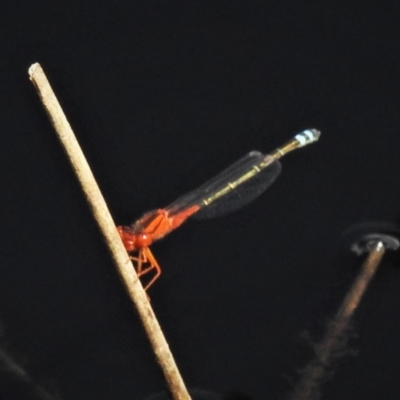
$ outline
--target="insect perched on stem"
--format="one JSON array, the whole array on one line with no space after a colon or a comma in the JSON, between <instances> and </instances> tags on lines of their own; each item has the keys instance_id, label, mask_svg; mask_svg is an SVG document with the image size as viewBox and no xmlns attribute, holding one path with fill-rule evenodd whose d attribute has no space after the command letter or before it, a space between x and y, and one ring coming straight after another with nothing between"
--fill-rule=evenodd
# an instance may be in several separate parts
<instances>
[{"instance_id":1,"label":"insect perched on stem","mask_svg":"<svg viewBox=\"0 0 400 400\"><path fill-rule=\"evenodd\" d=\"M153 270L157 271L152 279L146 284L145 291L149 288L161 274L161 269L149 247L153 242L160 239L178 227L191 216L198 218L210 218L223 215L238 209L249 203L260 195L276 180L281 170L280 158L289 152L318 140L320 133L317 129L309 129L301 132L283 146L266 155L256 151L252 151L215 177L197 189L181 197L164 209L159 209L148 212L141 218L130 226L118 226L117 228L124 245L131 258L136 264L137 273L139 277Z\"/></svg>"}]
</instances>

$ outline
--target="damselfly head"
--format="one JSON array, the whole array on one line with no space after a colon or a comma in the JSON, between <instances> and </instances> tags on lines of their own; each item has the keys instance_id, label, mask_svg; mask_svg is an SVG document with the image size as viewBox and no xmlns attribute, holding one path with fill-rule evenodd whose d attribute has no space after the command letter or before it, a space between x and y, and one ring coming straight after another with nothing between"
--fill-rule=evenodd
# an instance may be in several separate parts
<instances>
[{"instance_id":1,"label":"damselfly head","mask_svg":"<svg viewBox=\"0 0 400 400\"><path fill-rule=\"evenodd\" d=\"M130 227L122 226L118 226L117 229L118 232L126 250L129 253L138 249L138 247L136 244L137 239L137 235L134 233Z\"/></svg>"},{"instance_id":2,"label":"damselfly head","mask_svg":"<svg viewBox=\"0 0 400 400\"><path fill-rule=\"evenodd\" d=\"M143 232L141 233L136 233L131 227L127 226L118 226L117 229L125 248L128 253L141 249L141 248L150 246L152 244L153 240L150 235Z\"/></svg>"}]
</instances>

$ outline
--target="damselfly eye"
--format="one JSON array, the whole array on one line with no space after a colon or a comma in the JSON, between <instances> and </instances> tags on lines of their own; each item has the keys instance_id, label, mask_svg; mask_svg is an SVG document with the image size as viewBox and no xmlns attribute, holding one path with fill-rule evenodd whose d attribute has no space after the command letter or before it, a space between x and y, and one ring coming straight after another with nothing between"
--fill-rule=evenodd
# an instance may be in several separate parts
<instances>
[{"instance_id":1,"label":"damselfly eye","mask_svg":"<svg viewBox=\"0 0 400 400\"><path fill-rule=\"evenodd\" d=\"M140 248L147 247L151 245L152 241L151 237L145 233L140 233L142 234L138 234L136 238L136 248Z\"/></svg>"}]
</instances>

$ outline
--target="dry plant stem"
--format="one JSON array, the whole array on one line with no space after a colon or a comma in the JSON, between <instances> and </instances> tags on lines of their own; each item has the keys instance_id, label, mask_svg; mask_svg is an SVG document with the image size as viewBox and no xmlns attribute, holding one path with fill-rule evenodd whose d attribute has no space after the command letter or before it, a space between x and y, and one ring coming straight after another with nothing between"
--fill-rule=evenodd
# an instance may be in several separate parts
<instances>
[{"instance_id":1,"label":"dry plant stem","mask_svg":"<svg viewBox=\"0 0 400 400\"><path fill-rule=\"evenodd\" d=\"M100 228L126 289L138 312L157 359L161 367L174 400L190 400L190 397L179 372L175 361L141 284L124 247L117 233L116 228L106 204L89 166L74 134L50 85L40 65L36 63L29 68L29 75L50 118L59 139L64 147L72 166L81 185L96 220Z\"/></svg>"},{"instance_id":2,"label":"dry plant stem","mask_svg":"<svg viewBox=\"0 0 400 400\"><path fill-rule=\"evenodd\" d=\"M382 242L377 242L371 250L352 286L348 292L341 306L330 324L326 333L322 341L316 347L316 358L310 362L306 368L306 373L301 381L296 386L292 396L289 398L292 400L309 400L319 398L319 387L323 382L327 369L330 368L335 354L344 345L345 335L355 311L359 305L362 298L379 265L382 258L385 253L385 247Z\"/></svg>"}]
</instances>

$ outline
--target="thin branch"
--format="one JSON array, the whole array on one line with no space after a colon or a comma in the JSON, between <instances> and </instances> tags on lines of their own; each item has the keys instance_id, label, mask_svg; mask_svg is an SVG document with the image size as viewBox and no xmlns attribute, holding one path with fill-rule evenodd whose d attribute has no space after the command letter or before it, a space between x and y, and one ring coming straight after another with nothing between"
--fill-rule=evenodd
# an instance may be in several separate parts
<instances>
[{"instance_id":1,"label":"thin branch","mask_svg":"<svg viewBox=\"0 0 400 400\"><path fill-rule=\"evenodd\" d=\"M116 228L106 204L86 159L54 93L40 65L36 63L29 68L29 75L48 114L58 136L65 150L88 201L94 216L100 228L118 271L122 279L126 289L138 312L157 359L161 367L174 400L191 400L169 347L141 284L117 232Z\"/></svg>"},{"instance_id":2,"label":"thin branch","mask_svg":"<svg viewBox=\"0 0 400 400\"><path fill-rule=\"evenodd\" d=\"M349 329L353 316L361 301L369 284L374 276L385 252L385 247L382 242L378 242L374 246L363 265L362 269L349 290L341 306L333 319L328 325L327 332L322 340L315 348L316 357L302 370L302 376L289 400L318 400L321 395L321 386L330 376L334 360L347 353L343 350L346 346L350 330Z\"/></svg>"}]
</instances>

